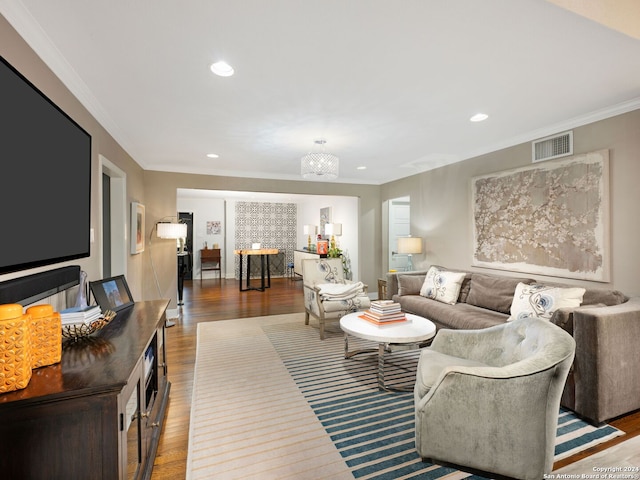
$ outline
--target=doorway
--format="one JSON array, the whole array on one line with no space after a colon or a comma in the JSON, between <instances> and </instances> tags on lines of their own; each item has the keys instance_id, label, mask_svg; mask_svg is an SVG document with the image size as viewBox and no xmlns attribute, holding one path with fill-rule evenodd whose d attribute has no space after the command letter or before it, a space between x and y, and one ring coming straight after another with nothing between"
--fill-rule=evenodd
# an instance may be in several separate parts
<instances>
[{"instance_id":1,"label":"doorway","mask_svg":"<svg viewBox=\"0 0 640 480\"><path fill-rule=\"evenodd\" d=\"M185 242L185 248L189 255L187 256L189 264L187 266L187 270L184 277L185 280L191 280L193 277L193 265L195 253L193 249L193 212L178 212L178 218L181 223L185 223L187 226L187 236Z\"/></svg>"},{"instance_id":2,"label":"doorway","mask_svg":"<svg viewBox=\"0 0 640 480\"><path fill-rule=\"evenodd\" d=\"M102 175L100 185L102 205L100 209L100 222L102 233L100 240L102 247L98 249L101 257L100 264L102 278L127 274L127 258L128 254L127 239L126 173L103 156L99 154L100 171Z\"/></svg>"},{"instance_id":3,"label":"doorway","mask_svg":"<svg viewBox=\"0 0 640 480\"><path fill-rule=\"evenodd\" d=\"M389 218L388 226L389 264L389 270L404 271L408 269L409 262L408 255L404 254L398 254L398 237L405 237L410 235L410 197L401 197L389 201L389 208L388 212Z\"/></svg>"}]
</instances>

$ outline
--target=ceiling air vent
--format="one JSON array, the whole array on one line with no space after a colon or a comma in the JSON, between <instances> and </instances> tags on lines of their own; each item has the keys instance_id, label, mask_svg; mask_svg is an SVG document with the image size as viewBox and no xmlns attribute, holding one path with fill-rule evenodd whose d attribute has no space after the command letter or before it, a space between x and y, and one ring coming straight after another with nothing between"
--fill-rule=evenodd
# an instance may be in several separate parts
<instances>
[{"instance_id":1,"label":"ceiling air vent","mask_svg":"<svg viewBox=\"0 0 640 480\"><path fill-rule=\"evenodd\" d=\"M532 142L532 162L534 163L571 155L573 154L573 131L569 131L540 139Z\"/></svg>"}]
</instances>

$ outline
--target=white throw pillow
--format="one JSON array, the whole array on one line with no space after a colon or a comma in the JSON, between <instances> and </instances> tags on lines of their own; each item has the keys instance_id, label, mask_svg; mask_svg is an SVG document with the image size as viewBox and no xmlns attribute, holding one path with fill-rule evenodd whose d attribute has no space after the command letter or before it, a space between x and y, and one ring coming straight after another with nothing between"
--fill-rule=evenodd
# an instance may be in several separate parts
<instances>
[{"instance_id":1,"label":"white throw pillow","mask_svg":"<svg viewBox=\"0 0 640 480\"><path fill-rule=\"evenodd\" d=\"M465 277L465 272L454 272L442 270L432 266L428 271L424 282L420 291L420 295L429 298L448 304L455 304L459 296L462 283Z\"/></svg>"},{"instance_id":2,"label":"white throw pillow","mask_svg":"<svg viewBox=\"0 0 640 480\"><path fill-rule=\"evenodd\" d=\"M537 317L549 320L555 311L560 308L569 307L577 308L581 305L585 291L585 288L575 287L555 287L538 284L529 284L519 283L516 288L510 311L511 315L510 320L526 317Z\"/></svg>"}]
</instances>

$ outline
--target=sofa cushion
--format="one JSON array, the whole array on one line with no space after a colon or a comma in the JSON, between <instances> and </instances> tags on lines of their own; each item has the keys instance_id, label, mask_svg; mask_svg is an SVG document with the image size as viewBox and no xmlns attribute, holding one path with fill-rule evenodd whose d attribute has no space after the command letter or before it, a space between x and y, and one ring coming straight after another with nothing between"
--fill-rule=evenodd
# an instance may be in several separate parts
<instances>
[{"instance_id":1,"label":"sofa cushion","mask_svg":"<svg viewBox=\"0 0 640 480\"><path fill-rule=\"evenodd\" d=\"M458 302L463 303L467 302L468 295L470 291L471 281L472 276L471 272L466 272L465 277L462 283L458 300Z\"/></svg>"},{"instance_id":2,"label":"sofa cushion","mask_svg":"<svg viewBox=\"0 0 640 480\"><path fill-rule=\"evenodd\" d=\"M593 305L602 304L608 306L618 305L624 303L630 299L627 296L621 292L616 290L596 289L587 289L583 298L582 305Z\"/></svg>"},{"instance_id":3,"label":"sofa cushion","mask_svg":"<svg viewBox=\"0 0 640 480\"><path fill-rule=\"evenodd\" d=\"M395 297L396 301L400 304L403 311L422 316L434 322L438 328L465 329L473 329L484 328L506 322L509 315L463 303L458 303L451 305L443 303L417 295L407 295L409 296Z\"/></svg>"},{"instance_id":4,"label":"sofa cushion","mask_svg":"<svg viewBox=\"0 0 640 480\"><path fill-rule=\"evenodd\" d=\"M601 304L592 304L590 305L584 305L580 307L576 308L560 308L555 311L551 317L550 322L560 327L567 332L573 336L573 321L574 313L584 308L603 307L607 305Z\"/></svg>"},{"instance_id":5,"label":"sofa cushion","mask_svg":"<svg viewBox=\"0 0 640 480\"><path fill-rule=\"evenodd\" d=\"M420 291L425 279L426 275L398 275L398 295L402 296L405 295L419 295Z\"/></svg>"},{"instance_id":6,"label":"sofa cushion","mask_svg":"<svg viewBox=\"0 0 640 480\"><path fill-rule=\"evenodd\" d=\"M439 269L438 267L432 266L429 270L420 291L420 295L443 303L452 304L456 303L460 292L461 286L465 276L465 272L455 272Z\"/></svg>"},{"instance_id":7,"label":"sofa cushion","mask_svg":"<svg viewBox=\"0 0 640 480\"><path fill-rule=\"evenodd\" d=\"M583 306L590 305L596 305L601 304L607 306L619 305L628 301L629 297L617 290L612 290L601 288L586 288L582 303ZM547 286L565 287L572 286L563 283L555 282L550 282L544 281Z\"/></svg>"},{"instance_id":8,"label":"sofa cushion","mask_svg":"<svg viewBox=\"0 0 640 480\"><path fill-rule=\"evenodd\" d=\"M519 283L516 288L510 311L511 315L510 320L520 318L537 317L549 320L557 309L564 308L576 308L581 305L585 291L585 289L580 287L561 287L549 286L541 284L529 284Z\"/></svg>"},{"instance_id":9,"label":"sofa cushion","mask_svg":"<svg viewBox=\"0 0 640 480\"><path fill-rule=\"evenodd\" d=\"M455 272L461 272L465 273L465 276L461 286L460 293L458 298L458 302L465 303L470 290L470 286L471 282L472 272L464 270L453 269L444 267L445 266L433 265L441 270L445 270Z\"/></svg>"},{"instance_id":10,"label":"sofa cushion","mask_svg":"<svg viewBox=\"0 0 640 480\"><path fill-rule=\"evenodd\" d=\"M473 305L503 313L509 314L516 287L520 283L530 284L534 280L525 278L515 278L475 273L472 274L469 293L467 297L467 303Z\"/></svg>"}]
</instances>

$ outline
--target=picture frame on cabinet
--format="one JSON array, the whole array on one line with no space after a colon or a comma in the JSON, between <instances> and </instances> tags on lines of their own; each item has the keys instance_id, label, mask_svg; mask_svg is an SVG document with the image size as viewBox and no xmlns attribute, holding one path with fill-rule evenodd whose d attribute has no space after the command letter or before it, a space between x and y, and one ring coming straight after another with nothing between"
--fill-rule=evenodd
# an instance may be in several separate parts
<instances>
[{"instance_id":1,"label":"picture frame on cabinet","mask_svg":"<svg viewBox=\"0 0 640 480\"><path fill-rule=\"evenodd\" d=\"M103 312L109 310L117 312L133 305L134 301L124 275L120 275L90 282L90 289L97 303Z\"/></svg>"}]
</instances>

